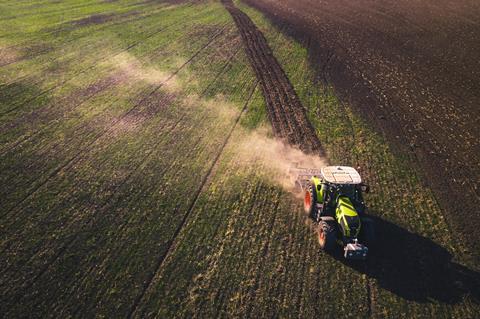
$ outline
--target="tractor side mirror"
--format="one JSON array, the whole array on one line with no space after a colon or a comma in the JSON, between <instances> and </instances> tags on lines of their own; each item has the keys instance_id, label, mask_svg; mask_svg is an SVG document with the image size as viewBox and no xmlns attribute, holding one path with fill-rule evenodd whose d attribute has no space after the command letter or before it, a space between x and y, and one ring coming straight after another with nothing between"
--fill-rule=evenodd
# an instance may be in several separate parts
<instances>
[{"instance_id":1,"label":"tractor side mirror","mask_svg":"<svg viewBox=\"0 0 480 319\"><path fill-rule=\"evenodd\" d=\"M370 187L369 186L365 184L361 184L360 187L362 192L367 193L369 193L370 189Z\"/></svg>"}]
</instances>

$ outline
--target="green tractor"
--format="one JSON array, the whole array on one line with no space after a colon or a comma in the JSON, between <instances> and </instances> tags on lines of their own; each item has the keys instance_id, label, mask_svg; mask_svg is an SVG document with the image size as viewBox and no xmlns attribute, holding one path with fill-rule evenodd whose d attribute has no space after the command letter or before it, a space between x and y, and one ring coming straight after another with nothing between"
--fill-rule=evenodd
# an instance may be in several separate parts
<instances>
[{"instance_id":1,"label":"green tractor","mask_svg":"<svg viewBox=\"0 0 480 319\"><path fill-rule=\"evenodd\" d=\"M369 187L362 183L359 173L353 167L339 166L327 166L320 170L312 169L296 169L297 175L295 179L296 185L304 191L304 207L305 211L314 223L320 247L327 252L334 252L339 243L343 248L345 259L363 260L367 258L368 252L368 246L372 246L374 239L374 228L373 221L365 215L366 206L362 194L369 192Z\"/></svg>"}]
</instances>

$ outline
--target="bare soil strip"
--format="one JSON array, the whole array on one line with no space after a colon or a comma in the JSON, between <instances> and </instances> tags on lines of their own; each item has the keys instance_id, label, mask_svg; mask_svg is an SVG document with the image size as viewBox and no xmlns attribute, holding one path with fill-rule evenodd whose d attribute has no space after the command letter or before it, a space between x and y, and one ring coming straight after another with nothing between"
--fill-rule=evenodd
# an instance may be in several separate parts
<instances>
[{"instance_id":1,"label":"bare soil strip","mask_svg":"<svg viewBox=\"0 0 480 319\"><path fill-rule=\"evenodd\" d=\"M236 8L231 0L222 0L222 2L233 18L237 26L242 37L247 55L258 79L260 83L267 107L267 112L275 135L280 138L285 139L292 145L298 146L301 150L310 153L316 153L323 156L324 152L312 126L308 120L304 109L294 89L277 60L273 55L263 35L257 28L248 16L240 10Z\"/></svg>"}]
</instances>

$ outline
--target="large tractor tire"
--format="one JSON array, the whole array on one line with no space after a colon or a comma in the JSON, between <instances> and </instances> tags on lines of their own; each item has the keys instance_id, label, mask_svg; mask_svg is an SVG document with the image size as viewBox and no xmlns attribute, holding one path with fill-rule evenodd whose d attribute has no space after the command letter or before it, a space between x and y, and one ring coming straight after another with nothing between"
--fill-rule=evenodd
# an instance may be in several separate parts
<instances>
[{"instance_id":1,"label":"large tractor tire","mask_svg":"<svg viewBox=\"0 0 480 319\"><path fill-rule=\"evenodd\" d=\"M361 237L362 242L365 246L370 247L374 246L376 238L374 223L374 221L370 218L366 217L361 219L361 234L360 239Z\"/></svg>"},{"instance_id":2,"label":"large tractor tire","mask_svg":"<svg viewBox=\"0 0 480 319\"><path fill-rule=\"evenodd\" d=\"M328 252L332 252L334 249L336 245L336 230L335 226L334 221L327 221L321 220L318 224L317 229L318 241L320 245L321 249L322 249Z\"/></svg>"},{"instance_id":3,"label":"large tractor tire","mask_svg":"<svg viewBox=\"0 0 480 319\"><path fill-rule=\"evenodd\" d=\"M310 218L315 219L317 215L317 204L316 206L317 200L317 195L314 186L310 186L305 192L304 199L304 210L305 212Z\"/></svg>"}]
</instances>

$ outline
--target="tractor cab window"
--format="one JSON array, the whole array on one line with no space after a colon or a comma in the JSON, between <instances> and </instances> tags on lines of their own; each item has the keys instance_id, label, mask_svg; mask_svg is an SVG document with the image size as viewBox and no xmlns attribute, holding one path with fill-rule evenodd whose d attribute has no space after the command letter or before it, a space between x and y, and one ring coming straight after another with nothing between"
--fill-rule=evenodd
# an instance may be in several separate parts
<instances>
[{"instance_id":1,"label":"tractor cab window","mask_svg":"<svg viewBox=\"0 0 480 319\"><path fill-rule=\"evenodd\" d=\"M345 184L347 185L340 185L339 188L339 194L347 197L351 199L356 199L356 190L354 186L355 185L351 185Z\"/></svg>"}]
</instances>

